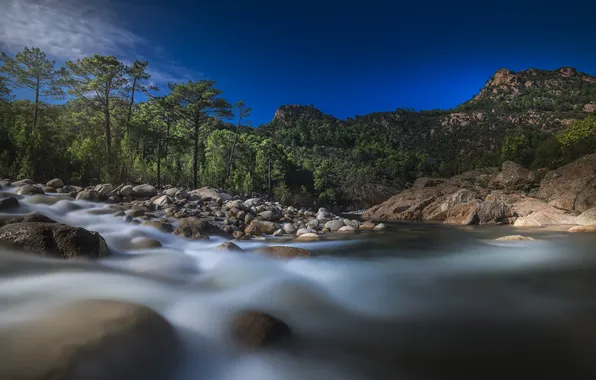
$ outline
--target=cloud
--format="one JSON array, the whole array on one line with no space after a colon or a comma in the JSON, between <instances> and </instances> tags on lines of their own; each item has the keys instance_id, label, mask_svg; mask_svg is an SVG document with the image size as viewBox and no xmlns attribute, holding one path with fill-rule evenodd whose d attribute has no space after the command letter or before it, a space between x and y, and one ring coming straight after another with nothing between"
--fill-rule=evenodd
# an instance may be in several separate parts
<instances>
[{"instance_id":1,"label":"cloud","mask_svg":"<svg viewBox=\"0 0 596 380\"><path fill-rule=\"evenodd\" d=\"M0 0L0 49L14 53L26 46L38 47L51 57L59 60L74 59L95 54L113 55L125 62L131 62L135 59L143 59L143 55L149 55L150 67L154 82L159 83L196 79L202 75L181 66L169 65L165 58L169 53L163 48L154 46L130 29L119 16L125 13L115 11L117 4L108 0ZM151 54L140 54L147 51Z\"/></svg>"}]
</instances>

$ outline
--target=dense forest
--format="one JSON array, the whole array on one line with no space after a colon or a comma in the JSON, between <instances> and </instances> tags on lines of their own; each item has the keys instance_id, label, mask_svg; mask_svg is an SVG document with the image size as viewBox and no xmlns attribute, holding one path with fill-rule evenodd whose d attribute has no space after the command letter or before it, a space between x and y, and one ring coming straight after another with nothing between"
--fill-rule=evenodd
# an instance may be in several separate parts
<instances>
[{"instance_id":1,"label":"dense forest","mask_svg":"<svg viewBox=\"0 0 596 380\"><path fill-rule=\"evenodd\" d=\"M312 106L281 106L270 123L254 128L245 125L251 110L244 102L230 103L212 79L169 84L166 91L159 91L152 83L147 62L136 61L129 67L111 56L93 56L67 62L60 68L37 48L26 48L14 56L3 53L0 59L0 177L45 180L57 177L73 184L141 182L192 187L215 186L233 193L272 195L285 203L361 207L380 202L420 176L449 176L474 168L500 165L505 160L513 160L533 169L553 168L596 150L596 114L589 115L596 107L596 78L567 68L549 71L532 69L517 73L499 70L476 97L452 110L415 111L403 109L340 120L324 114ZM32 100L19 100L15 94L30 90Z\"/></svg>"}]
</instances>

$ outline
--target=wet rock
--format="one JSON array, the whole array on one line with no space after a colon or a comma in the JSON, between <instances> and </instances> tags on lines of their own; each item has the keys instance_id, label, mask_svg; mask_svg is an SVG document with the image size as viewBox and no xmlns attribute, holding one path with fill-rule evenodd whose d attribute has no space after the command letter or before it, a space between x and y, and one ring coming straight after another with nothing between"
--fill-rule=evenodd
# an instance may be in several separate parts
<instances>
[{"instance_id":1,"label":"wet rock","mask_svg":"<svg viewBox=\"0 0 596 380\"><path fill-rule=\"evenodd\" d=\"M141 224L144 226L152 227L166 233L171 233L174 231L174 227L170 223L161 221L146 221Z\"/></svg>"},{"instance_id":2,"label":"wet rock","mask_svg":"<svg viewBox=\"0 0 596 380\"><path fill-rule=\"evenodd\" d=\"M129 246L130 249L144 249L161 248L162 244L158 241L147 237L141 237L143 236L139 237L136 237L131 240Z\"/></svg>"},{"instance_id":3,"label":"wet rock","mask_svg":"<svg viewBox=\"0 0 596 380\"><path fill-rule=\"evenodd\" d=\"M100 199L100 193L94 190L83 190L76 195L76 199L79 200L83 200L93 202L98 202Z\"/></svg>"},{"instance_id":4,"label":"wet rock","mask_svg":"<svg viewBox=\"0 0 596 380\"><path fill-rule=\"evenodd\" d=\"M233 238L237 240L245 240L248 238L246 234L242 231L234 231L232 234Z\"/></svg>"},{"instance_id":5,"label":"wet rock","mask_svg":"<svg viewBox=\"0 0 596 380\"><path fill-rule=\"evenodd\" d=\"M386 230L386 225L382 223L381 223L376 226L375 226L373 230L376 231L382 231Z\"/></svg>"},{"instance_id":6,"label":"wet rock","mask_svg":"<svg viewBox=\"0 0 596 380\"><path fill-rule=\"evenodd\" d=\"M110 215L114 213L114 209L108 208L92 208L94 209L89 209L85 211L85 213L93 215Z\"/></svg>"},{"instance_id":7,"label":"wet rock","mask_svg":"<svg viewBox=\"0 0 596 380\"><path fill-rule=\"evenodd\" d=\"M191 240L209 240L207 233L210 228L209 223L205 220L198 218L194 217L191 217L180 220L180 225L173 231L173 235L181 236Z\"/></svg>"},{"instance_id":8,"label":"wet rock","mask_svg":"<svg viewBox=\"0 0 596 380\"><path fill-rule=\"evenodd\" d=\"M318 219L313 219L309 221L306 226L311 229L315 230L319 228L319 224L320 224Z\"/></svg>"},{"instance_id":9,"label":"wet rock","mask_svg":"<svg viewBox=\"0 0 596 380\"><path fill-rule=\"evenodd\" d=\"M578 233L581 232L596 232L596 224L591 224L593 225L588 225L576 226L569 229L568 232Z\"/></svg>"},{"instance_id":10,"label":"wet rock","mask_svg":"<svg viewBox=\"0 0 596 380\"><path fill-rule=\"evenodd\" d=\"M286 246L270 246L259 249L258 252L266 255L278 258L308 257L312 255L309 251L301 248Z\"/></svg>"},{"instance_id":11,"label":"wet rock","mask_svg":"<svg viewBox=\"0 0 596 380\"><path fill-rule=\"evenodd\" d=\"M279 224L269 221L253 220L250 224L257 227L262 233L267 234L272 234L277 230L280 228Z\"/></svg>"},{"instance_id":12,"label":"wet rock","mask_svg":"<svg viewBox=\"0 0 596 380\"><path fill-rule=\"evenodd\" d=\"M301 228L297 230L296 235L298 236L303 235L309 233L311 233L316 234L317 232L316 230L308 228Z\"/></svg>"},{"instance_id":13,"label":"wet rock","mask_svg":"<svg viewBox=\"0 0 596 380\"><path fill-rule=\"evenodd\" d=\"M244 347L252 349L272 346L282 342L287 339L291 338L292 334L289 326L280 320L262 312L256 311L246 311L235 316L231 323L231 333L235 341Z\"/></svg>"},{"instance_id":14,"label":"wet rock","mask_svg":"<svg viewBox=\"0 0 596 380\"><path fill-rule=\"evenodd\" d=\"M14 197L8 197L0 199L0 212L3 212L12 211L19 208L20 206L19 201Z\"/></svg>"},{"instance_id":15,"label":"wet rock","mask_svg":"<svg viewBox=\"0 0 596 380\"><path fill-rule=\"evenodd\" d=\"M296 229L292 223L286 223L283 225L283 229L286 234L292 234L292 235L296 233Z\"/></svg>"},{"instance_id":16,"label":"wet rock","mask_svg":"<svg viewBox=\"0 0 596 380\"><path fill-rule=\"evenodd\" d=\"M359 229L360 225L360 222L356 221L358 220L353 220L345 219L343 221L346 226L351 226L355 228L355 229Z\"/></svg>"},{"instance_id":17,"label":"wet rock","mask_svg":"<svg viewBox=\"0 0 596 380\"><path fill-rule=\"evenodd\" d=\"M229 251L233 251L237 252L244 251L240 247L235 244L231 242L225 242L220 245L216 247L216 249Z\"/></svg>"},{"instance_id":18,"label":"wet rock","mask_svg":"<svg viewBox=\"0 0 596 380\"><path fill-rule=\"evenodd\" d=\"M245 234L250 235L259 236L263 234L258 225L251 222L252 223L247 226L246 226L244 230Z\"/></svg>"},{"instance_id":19,"label":"wet rock","mask_svg":"<svg viewBox=\"0 0 596 380\"><path fill-rule=\"evenodd\" d=\"M57 193L57 189L56 189L52 187L45 186L41 189L45 192L43 193Z\"/></svg>"},{"instance_id":20,"label":"wet rock","mask_svg":"<svg viewBox=\"0 0 596 380\"><path fill-rule=\"evenodd\" d=\"M56 221L44 215L37 212L33 212L35 213L30 213L23 216L14 217L7 222L7 224L20 223L26 222L29 223L57 223Z\"/></svg>"},{"instance_id":21,"label":"wet rock","mask_svg":"<svg viewBox=\"0 0 596 380\"><path fill-rule=\"evenodd\" d=\"M502 170L491 183L490 187L498 189L503 189L509 191L516 191L529 190L534 184L536 180L535 176L531 171L516 163L511 161L505 161L502 166Z\"/></svg>"},{"instance_id":22,"label":"wet rock","mask_svg":"<svg viewBox=\"0 0 596 380\"><path fill-rule=\"evenodd\" d=\"M343 220L333 220L326 223L325 223L324 227L333 232L335 232L337 231L344 226L344 224Z\"/></svg>"},{"instance_id":23,"label":"wet rock","mask_svg":"<svg viewBox=\"0 0 596 380\"><path fill-rule=\"evenodd\" d=\"M46 183L46 186L49 187L56 189L62 188L64 187L64 183L61 179L57 178L51 180Z\"/></svg>"},{"instance_id":24,"label":"wet rock","mask_svg":"<svg viewBox=\"0 0 596 380\"><path fill-rule=\"evenodd\" d=\"M302 234L296 238L296 241L302 241L306 242L311 241L316 241L320 240L320 238L318 234L314 233L304 233L306 234Z\"/></svg>"},{"instance_id":25,"label":"wet rock","mask_svg":"<svg viewBox=\"0 0 596 380\"><path fill-rule=\"evenodd\" d=\"M139 379L154 380L161 380L172 377L177 367L181 347L174 329L162 316L147 307L119 301L101 300L84 300L61 306L45 313L41 317L13 324L7 328L0 329L0 339L3 343L0 347L0 379L43 380L98 380L102 379L121 380Z\"/></svg>"},{"instance_id":26,"label":"wet rock","mask_svg":"<svg viewBox=\"0 0 596 380\"><path fill-rule=\"evenodd\" d=\"M134 186L130 185L125 185L119 190L119 194L124 197L132 195L132 194L134 190Z\"/></svg>"},{"instance_id":27,"label":"wet rock","mask_svg":"<svg viewBox=\"0 0 596 380\"><path fill-rule=\"evenodd\" d=\"M343 233L353 233L357 232L357 229L352 226L343 226L336 232Z\"/></svg>"},{"instance_id":28,"label":"wet rock","mask_svg":"<svg viewBox=\"0 0 596 380\"><path fill-rule=\"evenodd\" d=\"M156 195L157 195L157 190L154 186L147 184L142 184L144 185L140 185L133 187L131 195L136 198L150 198Z\"/></svg>"},{"instance_id":29,"label":"wet rock","mask_svg":"<svg viewBox=\"0 0 596 380\"><path fill-rule=\"evenodd\" d=\"M16 190L16 194L23 195L24 195L45 194L43 189L40 186L36 185L29 185L27 184L20 187L20 188Z\"/></svg>"},{"instance_id":30,"label":"wet rock","mask_svg":"<svg viewBox=\"0 0 596 380\"><path fill-rule=\"evenodd\" d=\"M280 229L276 230L273 234L273 236L279 237L284 235L284 233L282 229Z\"/></svg>"},{"instance_id":31,"label":"wet rock","mask_svg":"<svg viewBox=\"0 0 596 380\"><path fill-rule=\"evenodd\" d=\"M369 221L367 221L365 222L359 226L359 229L364 230L374 230L375 226L375 224Z\"/></svg>"},{"instance_id":32,"label":"wet rock","mask_svg":"<svg viewBox=\"0 0 596 380\"><path fill-rule=\"evenodd\" d=\"M130 209L125 211L125 214L130 216L134 218L137 217L141 217L145 215L145 210L143 209L138 209L134 208L136 209Z\"/></svg>"},{"instance_id":33,"label":"wet rock","mask_svg":"<svg viewBox=\"0 0 596 380\"><path fill-rule=\"evenodd\" d=\"M24 222L5 225L0 228L0 241L11 246L22 249L28 252L51 256L56 258L69 259L78 257L97 258L108 256L109 252L105 241L99 233L86 230L82 228L56 223L32 223Z\"/></svg>"},{"instance_id":34,"label":"wet rock","mask_svg":"<svg viewBox=\"0 0 596 380\"><path fill-rule=\"evenodd\" d=\"M518 235L513 235L509 236L506 236L495 239L498 241L534 241L535 239L531 237L529 237Z\"/></svg>"}]
</instances>

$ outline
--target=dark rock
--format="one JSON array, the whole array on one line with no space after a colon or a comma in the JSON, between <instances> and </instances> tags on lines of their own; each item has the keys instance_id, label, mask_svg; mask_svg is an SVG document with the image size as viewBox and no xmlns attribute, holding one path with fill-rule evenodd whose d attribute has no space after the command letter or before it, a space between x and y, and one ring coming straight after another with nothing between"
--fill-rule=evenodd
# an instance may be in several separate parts
<instances>
[{"instance_id":1,"label":"dark rock","mask_svg":"<svg viewBox=\"0 0 596 380\"><path fill-rule=\"evenodd\" d=\"M9 220L7 224L20 223L26 222L29 223L57 223L56 221L46 216L36 212L34 213L30 213L23 216L18 216L13 218Z\"/></svg>"},{"instance_id":2,"label":"dark rock","mask_svg":"<svg viewBox=\"0 0 596 380\"><path fill-rule=\"evenodd\" d=\"M516 191L529 190L535 183L536 179L534 174L530 171L517 163L510 161L505 161L502 166L502 170L491 183L490 187L498 189L503 189L509 191Z\"/></svg>"},{"instance_id":3,"label":"dark rock","mask_svg":"<svg viewBox=\"0 0 596 380\"><path fill-rule=\"evenodd\" d=\"M39 223L24 222L5 225L0 228L0 242L14 247L23 249L30 252L59 258L68 259L79 257L98 258L108 256L109 252L105 241L98 232L93 232L80 228L57 223Z\"/></svg>"},{"instance_id":4,"label":"dark rock","mask_svg":"<svg viewBox=\"0 0 596 380\"><path fill-rule=\"evenodd\" d=\"M216 249L230 251L234 251L239 252L244 250L235 244L231 242L225 242L220 245L216 247Z\"/></svg>"},{"instance_id":5,"label":"dark rock","mask_svg":"<svg viewBox=\"0 0 596 380\"><path fill-rule=\"evenodd\" d=\"M142 223L143 226L147 226L155 228L163 232L168 233L172 233L174 230L173 226L169 223L168 222L156 221L146 221Z\"/></svg>"},{"instance_id":6,"label":"dark rock","mask_svg":"<svg viewBox=\"0 0 596 380\"><path fill-rule=\"evenodd\" d=\"M20 207L19 202L15 197L6 197L8 198L4 198L0 199L0 210L1 212L12 211L19 208Z\"/></svg>"},{"instance_id":7,"label":"dark rock","mask_svg":"<svg viewBox=\"0 0 596 380\"><path fill-rule=\"evenodd\" d=\"M17 189L16 193L20 195L28 195L41 194L45 194L44 190L39 186L35 185L24 185Z\"/></svg>"},{"instance_id":8,"label":"dark rock","mask_svg":"<svg viewBox=\"0 0 596 380\"><path fill-rule=\"evenodd\" d=\"M188 217L190 218L181 219L180 224L173 232L174 235L181 236L193 240L207 240L210 238L207 234L211 227L208 221L199 218L193 217Z\"/></svg>"},{"instance_id":9,"label":"dark rock","mask_svg":"<svg viewBox=\"0 0 596 380\"><path fill-rule=\"evenodd\" d=\"M308 257L312 255L309 251L301 248L286 246L267 246L269 247L264 247L258 250L258 252L266 255L278 258Z\"/></svg>"},{"instance_id":10,"label":"dark rock","mask_svg":"<svg viewBox=\"0 0 596 380\"><path fill-rule=\"evenodd\" d=\"M253 349L263 347L268 347L284 341L292 336L290 328L282 321L262 312L256 311L246 311L234 317L231 324L231 329L232 335L235 341L244 347Z\"/></svg>"},{"instance_id":11,"label":"dark rock","mask_svg":"<svg viewBox=\"0 0 596 380\"><path fill-rule=\"evenodd\" d=\"M58 189L64 187L64 182L60 179L58 177L47 182L46 185L47 187L51 187L55 189Z\"/></svg>"},{"instance_id":12,"label":"dark rock","mask_svg":"<svg viewBox=\"0 0 596 380\"><path fill-rule=\"evenodd\" d=\"M156 195L157 195L157 190L154 186L147 184L143 184L145 185L139 185L134 187L132 191L131 195L136 198L150 198Z\"/></svg>"},{"instance_id":13,"label":"dark rock","mask_svg":"<svg viewBox=\"0 0 596 380\"><path fill-rule=\"evenodd\" d=\"M100 193L94 190L83 190L76 195L76 199L79 200L83 200L93 202L98 202L100 199Z\"/></svg>"}]
</instances>

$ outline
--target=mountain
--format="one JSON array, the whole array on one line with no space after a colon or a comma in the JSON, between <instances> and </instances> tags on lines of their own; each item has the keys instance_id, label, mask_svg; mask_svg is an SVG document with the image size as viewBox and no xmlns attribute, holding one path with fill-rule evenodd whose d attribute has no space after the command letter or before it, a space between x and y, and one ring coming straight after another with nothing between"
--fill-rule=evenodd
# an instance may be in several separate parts
<instances>
[{"instance_id":1,"label":"mountain","mask_svg":"<svg viewBox=\"0 0 596 380\"><path fill-rule=\"evenodd\" d=\"M535 154L541 145L548 143L557 134L570 128L575 120L583 119L596 110L596 77L566 67L556 70L529 69L516 72L500 68L470 100L451 110L433 110L416 112L408 109L397 109L392 112L378 112L341 120L323 113L313 106L286 105L279 108L271 122L258 128L258 132L272 137L297 157L299 164L314 171L323 163L330 173L327 185L335 197L359 204L368 204L410 185L415 178L422 176L452 176L475 168L499 166L504 159L514 159L526 166L536 168L544 166L544 159Z\"/></svg>"}]
</instances>

